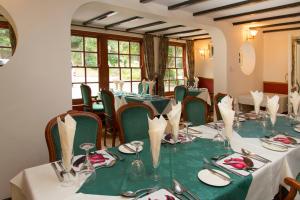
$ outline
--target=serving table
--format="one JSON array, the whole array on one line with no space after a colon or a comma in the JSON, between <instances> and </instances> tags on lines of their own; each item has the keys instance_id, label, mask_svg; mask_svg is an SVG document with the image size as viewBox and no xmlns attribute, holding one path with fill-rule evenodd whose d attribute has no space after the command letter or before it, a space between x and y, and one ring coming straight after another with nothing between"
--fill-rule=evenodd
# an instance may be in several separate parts
<instances>
[{"instance_id":1,"label":"serving table","mask_svg":"<svg viewBox=\"0 0 300 200\"><path fill-rule=\"evenodd\" d=\"M171 188L171 179L176 178L191 191L199 196L201 200L213 200L218 199L226 200L243 199L252 200L271 199L277 194L280 184L283 184L283 180L285 176L295 177L300 171L300 147L290 148L285 152L277 152L266 149L262 147L259 137L270 135L271 130L263 128L260 122L256 120L248 120L241 123L240 128L235 129L231 143L232 147L235 152L240 152L241 148L244 148L260 155L272 161L248 176L242 177L228 173L234 182L224 187L215 187L207 185L202 182L197 178L197 174L203 167L203 157L210 158L232 150L226 150L211 139L217 134L217 130L204 126L194 127L192 128L202 132L194 142L174 145L168 144L162 144L161 151L160 167L158 171L160 178L160 186L166 188ZM150 149L148 139L144 139L144 148L140 155L145 165L146 171L146 175L144 179L139 182L133 182L130 178L130 163L136 157L133 155L124 155L126 161L118 161L116 165L111 168L106 168L98 169L96 179L86 183L69 188L61 187L53 170L49 164L42 165L24 170L11 180L12 196L13 200L30 199L42 199L46 200L55 199L66 199L70 200L79 199L91 200L96 199L124 199L119 196L120 192L127 190L134 190L148 186L153 185ZM288 119L284 116L279 116L274 130L287 132L292 136L299 138L300 134L294 131L290 125ZM109 151L118 151L115 147Z\"/></svg>"}]
</instances>

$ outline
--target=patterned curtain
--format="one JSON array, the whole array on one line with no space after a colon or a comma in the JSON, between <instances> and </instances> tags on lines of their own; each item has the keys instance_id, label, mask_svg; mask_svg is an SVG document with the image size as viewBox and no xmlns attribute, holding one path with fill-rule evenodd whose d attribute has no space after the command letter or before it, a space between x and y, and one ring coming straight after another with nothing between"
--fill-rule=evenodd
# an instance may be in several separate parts
<instances>
[{"instance_id":1,"label":"patterned curtain","mask_svg":"<svg viewBox=\"0 0 300 200\"><path fill-rule=\"evenodd\" d=\"M145 67L148 79L150 80L154 80L155 76L155 72L154 55L154 37L151 35L147 35L147 34L143 36L144 51L144 55Z\"/></svg>"},{"instance_id":2,"label":"patterned curtain","mask_svg":"<svg viewBox=\"0 0 300 200\"><path fill-rule=\"evenodd\" d=\"M186 41L187 47L187 52L188 66L188 70L189 84L192 85L194 81L194 73L195 67L194 46L194 41L190 40L188 40Z\"/></svg>"},{"instance_id":3,"label":"patterned curtain","mask_svg":"<svg viewBox=\"0 0 300 200\"><path fill-rule=\"evenodd\" d=\"M17 39L16 41L16 36L12 27L10 24L8 24L10 36L11 45L12 49L12 56L14 54L16 47Z\"/></svg>"},{"instance_id":4,"label":"patterned curtain","mask_svg":"<svg viewBox=\"0 0 300 200\"><path fill-rule=\"evenodd\" d=\"M163 96L164 94L164 78L167 64L168 54L168 45L169 43L168 38L164 37L160 37L159 44L159 66L158 73L159 71L158 78L158 95Z\"/></svg>"}]
</instances>

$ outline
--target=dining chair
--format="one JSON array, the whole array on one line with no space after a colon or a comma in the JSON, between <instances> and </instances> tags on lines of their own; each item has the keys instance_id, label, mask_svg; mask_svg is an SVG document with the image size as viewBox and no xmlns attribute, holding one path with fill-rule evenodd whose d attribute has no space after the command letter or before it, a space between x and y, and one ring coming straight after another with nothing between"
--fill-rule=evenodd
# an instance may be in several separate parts
<instances>
[{"instance_id":1,"label":"dining chair","mask_svg":"<svg viewBox=\"0 0 300 200\"><path fill-rule=\"evenodd\" d=\"M84 111L93 112L99 114L99 113L104 111L103 104L99 101L101 100L97 100L97 97L92 97L91 92L91 88L86 84L82 84L80 85L82 97L83 103L83 109Z\"/></svg>"},{"instance_id":2,"label":"dining chair","mask_svg":"<svg viewBox=\"0 0 300 200\"><path fill-rule=\"evenodd\" d=\"M218 103L228 94L221 93L217 93L214 98L214 102L213 100L214 104L217 118L217 120L222 120L222 117L219 110Z\"/></svg>"},{"instance_id":3,"label":"dining chair","mask_svg":"<svg viewBox=\"0 0 300 200\"><path fill-rule=\"evenodd\" d=\"M183 104L182 110L183 112L183 120L192 123L192 126L197 126L202 125L207 123L208 119L208 107L207 103L203 100L199 98L192 96L188 96L184 99Z\"/></svg>"},{"instance_id":4,"label":"dining chair","mask_svg":"<svg viewBox=\"0 0 300 200\"><path fill-rule=\"evenodd\" d=\"M141 140L147 138L148 138L148 117L153 120L154 114L154 113L150 106L147 105L142 103L129 103L125 105L124 105L118 109L117 114L117 119L120 129L120 143L122 144L130 142L136 140Z\"/></svg>"},{"instance_id":5,"label":"dining chair","mask_svg":"<svg viewBox=\"0 0 300 200\"><path fill-rule=\"evenodd\" d=\"M142 94L143 92L143 85L141 81L138 85L138 94ZM146 85L146 94L149 94L149 86L147 82Z\"/></svg>"},{"instance_id":6,"label":"dining chair","mask_svg":"<svg viewBox=\"0 0 300 200\"><path fill-rule=\"evenodd\" d=\"M108 133L110 133L112 136L112 145L114 148L118 129L118 124L116 118L115 101L114 97L115 98L112 92L108 90L102 90L101 93L101 98L104 108L105 127L104 136L104 146L106 146L106 138Z\"/></svg>"},{"instance_id":7,"label":"dining chair","mask_svg":"<svg viewBox=\"0 0 300 200\"><path fill-rule=\"evenodd\" d=\"M176 103L181 102L183 102L184 98L186 97L188 92L187 88L183 85L178 85L180 86L176 86L174 89Z\"/></svg>"},{"instance_id":8,"label":"dining chair","mask_svg":"<svg viewBox=\"0 0 300 200\"><path fill-rule=\"evenodd\" d=\"M294 200L295 197L300 190L300 176L298 175L296 179L295 179L288 177L285 178L284 181L289 187L290 185L290 189L287 195L284 200Z\"/></svg>"},{"instance_id":9,"label":"dining chair","mask_svg":"<svg viewBox=\"0 0 300 200\"><path fill-rule=\"evenodd\" d=\"M63 120L66 115L68 114L73 117L76 122L76 128L73 147L73 151L74 155L84 155L86 152L79 147L82 143L94 143L96 147L100 151L101 147L102 123L99 117L94 113L82 111L76 111L72 110L65 113L61 114L55 117L49 121L46 127L45 132L45 137L48 149L49 155L49 162L53 162L61 159L61 146L60 139L57 122L57 117L59 117Z\"/></svg>"}]
</instances>

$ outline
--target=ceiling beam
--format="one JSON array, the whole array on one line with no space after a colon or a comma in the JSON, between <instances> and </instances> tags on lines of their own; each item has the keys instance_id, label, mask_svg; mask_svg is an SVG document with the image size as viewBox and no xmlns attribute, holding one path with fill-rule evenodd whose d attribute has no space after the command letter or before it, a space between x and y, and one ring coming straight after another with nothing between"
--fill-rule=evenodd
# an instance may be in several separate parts
<instances>
[{"instance_id":1,"label":"ceiling beam","mask_svg":"<svg viewBox=\"0 0 300 200\"><path fill-rule=\"evenodd\" d=\"M215 12L223 10L230 9L242 6L249 4L262 2L263 1L267 1L265 0L246 0L239 2L235 3L222 6L213 8L211 9L201 11L193 13L193 16L197 16L213 12Z\"/></svg>"},{"instance_id":2,"label":"ceiling beam","mask_svg":"<svg viewBox=\"0 0 300 200\"><path fill-rule=\"evenodd\" d=\"M278 29L268 30L263 31L263 33L279 32L285 31L300 30L300 27L293 27L291 28Z\"/></svg>"},{"instance_id":3,"label":"ceiling beam","mask_svg":"<svg viewBox=\"0 0 300 200\"><path fill-rule=\"evenodd\" d=\"M154 22L138 26L126 29L126 31L129 31L139 29L145 28L158 25L166 23L167 22L161 21L158 21Z\"/></svg>"},{"instance_id":4,"label":"ceiling beam","mask_svg":"<svg viewBox=\"0 0 300 200\"><path fill-rule=\"evenodd\" d=\"M180 3L179 3L168 6L168 10L173 10L185 7L198 3L203 2L208 0L188 0Z\"/></svg>"},{"instance_id":5,"label":"ceiling beam","mask_svg":"<svg viewBox=\"0 0 300 200\"><path fill-rule=\"evenodd\" d=\"M147 3L152 1L154 0L140 0L140 3Z\"/></svg>"},{"instance_id":6,"label":"ceiling beam","mask_svg":"<svg viewBox=\"0 0 300 200\"><path fill-rule=\"evenodd\" d=\"M174 25L176 26L164 27L166 28L157 29L145 32L147 34L151 33L160 32L168 30L177 28L184 27L184 25Z\"/></svg>"},{"instance_id":7,"label":"ceiling beam","mask_svg":"<svg viewBox=\"0 0 300 200\"><path fill-rule=\"evenodd\" d=\"M195 41L202 40L206 40L211 39L211 37L208 37L204 38L199 38L192 40Z\"/></svg>"},{"instance_id":8,"label":"ceiling beam","mask_svg":"<svg viewBox=\"0 0 300 200\"><path fill-rule=\"evenodd\" d=\"M207 36L210 34L206 33L204 34L197 34L191 35L180 37L178 38L181 39L182 39L194 37Z\"/></svg>"},{"instance_id":9,"label":"ceiling beam","mask_svg":"<svg viewBox=\"0 0 300 200\"><path fill-rule=\"evenodd\" d=\"M111 16L117 13L114 11L109 11L107 12L95 17L83 22L83 25L86 25L91 23L92 22L96 20L101 20Z\"/></svg>"},{"instance_id":10,"label":"ceiling beam","mask_svg":"<svg viewBox=\"0 0 300 200\"><path fill-rule=\"evenodd\" d=\"M221 17L214 18L214 21L217 21L229 19L239 17L253 14L257 14L262 13L269 12L277 10L279 10L283 9L296 7L300 6L300 2L295 2L297 3L293 3L279 6L273 7L262 9L257 10L248 12L241 13L230 15L225 16Z\"/></svg>"},{"instance_id":11,"label":"ceiling beam","mask_svg":"<svg viewBox=\"0 0 300 200\"><path fill-rule=\"evenodd\" d=\"M116 22L105 26L104 27L106 30L108 28L117 26L123 23L124 23L138 19L144 18L139 16L135 16L133 17L127 18L127 19Z\"/></svg>"},{"instance_id":12,"label":"ceiling beam","mask_svg":"<svg viewBox=\"0 0 300 200\"><path fill-rule=\"evenodd\" d=\"M250 29L251 29L266 28L280 26L292 25L296 24L300 24L300 21L295 21L291 22L288 22L280 23L265 25L253 27L250 27Z\"/></svg>"},{"instance_id":13,"label":"ceiling beam","mask_svg":"<svg viewBox=\"0 0 300 200\"><path fill-rule=\"evenodd\" d=\"M164 36L168 36L182 34L194 32L203 30L201 29L193 29L191 30L183 31L170 33L166 34L164 34Z\"/></svg>"},{"instance_id":14,"label":"ceiling beam","mask_svg":"<svg viewBox=\"0 0 300 200\"><path fill-rule=\"evenodd\" d=\"M234 27L236 25L247 24L245 23L259 22L272 20L281 19L287 18L296 17L300 16L300 12L296 13L294 13L283 15L274 16L270 17L262 18L254 19L243 21L235 22L233 23Z\"/></svg>"}]
</instances>

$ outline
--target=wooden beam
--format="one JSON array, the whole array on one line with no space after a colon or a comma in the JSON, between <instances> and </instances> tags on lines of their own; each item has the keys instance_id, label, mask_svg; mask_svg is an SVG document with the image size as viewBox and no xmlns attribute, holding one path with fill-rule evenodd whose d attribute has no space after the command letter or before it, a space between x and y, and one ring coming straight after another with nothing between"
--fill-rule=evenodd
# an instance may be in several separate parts
<instances>
[{"instance_id":1,"label":"wooden beam","mask_svg":"<svg viewBox=\"0 0 300 200\"><path fill-rule=\"evenodd\" d=\"M157 29L145 32L147 34L151 33L160 32L168 30L177 28L184 27L184 25L177 25L168 27L165 28Z\"/></svg>"},{"instance_id":2,"label":"wooden beam","mask_svg":"<svg viewBox=\"0 0 300 200\"><path fill-rule=\"evenodd\" d=\"M265 25L253 27L250 27L250 29L251 29L266 28L280 26L292 25L296 24L300 24L300 21L295 21L291 22L288 22L280 23Z\"/></svg>"},{"instance_id":3,"label":"wooden beam","mask_svg":"<svg viewBox=\"0 0 300 200\"><path fill-rule=\"evenodd\" d=\"M158 25L166 23L167 22L161 21L158 21L154 22L138 26L126 29L126 31L129 31L139 29L145 28Z\"/></svg>"},{"instance_id":4,"label":"wooden beam","mask_svg":"<svg viewBox=\"0 0 300 200\"><path fill-rule=\"evenodd\" d=\"M164 36L168 36L182 34L193 32L200 31L203 29L193 29L191 30L183 31L170 33L166 34L164 34Z\"/></svg>"},{"instance_id":5,"label":"wooden beam","mask_svg":"<svg viewBox=\"0 0 300 200\"><path fill-rule=\"evenodd\" d=\"M249 4L262 2L263 1L267 1L265 0L246 0L239 2L235 3L222 6L210 9L197 12L193 13L193 16L197 16L213 12L215 12L223 10L230 9L242 6Z\"/></svg>"},{"instance_id":6,"label":"wooden beam","mask_svg":"<svg viewBox=\"0 0 300 200\"><path fill-rule=\"evenodd\" d=\"M208 0L188 0L180 3L179 3L168 6L168 10L173 10L185 7L198 3L203 2Z\"/></svg>"},{"instance_id":7,"label":"wooden beam","mask_svg":"<svg viewBox=\"0 0 300 200\"><path fill-rule=\"evenodd\" d=\"M300 27L294 27L290 28L278 29L268 30L264 30L263 33L279 32L286 31L300 30Z\"/></svg>"},{"instance_id":8,"label":"wooden beam","mask_svg":"<svg viewBox=\"0 0 300 200\"><path fill-rule=\"evenodd\" d=\"M295 2L297 3L293 3L279 6L273 7L262 9L252 11L248 12L241 13L230 15L225 16L221 17L214 18L214 21L226 20L227 19L239 17L249 15L262 13L269 12L273 11L278 10L289 8L297 7L300 6L300 2Z\"/></svg>"},{"instance_id":9,"label":"wooden beam","mask_svg":"<svg viewBox=\"0 0 300 200\"><path fill-rule=\"evenodd\" d=\"M281 19L287 18L296 17L300 16L300 12L296 13L294 13L283 15L275 16L264 18L253 19L244 21L236 22L233 23L234 27L236 25L239 25L248 23L257 22L268 21L272 20Z\"/></svg>"},{"instance_id":10,"label":"wooden beam","mask_svg":"<svg viewBox=\"0 0 300 200\"><path fill-rule=\"evenodd\" d=\"M211 37L208 37L204 38L199 38L192 40L195 41L202 40L206 40L211 39Z\"/></svg>"},{"instance_id":11,"label":"wooden beam","mask_svg":"<svg viewBox=\"0 0 300 200\"><path fill-rule=\"evenodd\" d=\"M140 0L140 3L147 3L152 1L154 0Z\"/></svg>"},{"instance_id":12,"label":"wooden beam","mask_svg":"<svg viewBox=\"0 0 300 200\"><path fill-rule=\"evenodd\" d=\"M112 27L117 26L123 23L124 23L138 19L144 18L139 16L133 16L135 17L128 18L124 20L119 21L108 25L104 26L105 29Z\"/></svg>"},{"instance_id":13,"label":"wooden beam","mask_svg":"<svg viewBox=\"0 0 300 200\"><path fill-rule=\"evenodd\" d=\"M197 34L191 35L180 37L179 38L179 39L183 39L193 37L207 36L210 34L206 33L204 34Z\"/></svg>"},{"instance_id":14,"label":"wooden beam","mask_svg":"<svg viewBox=\"0 0 300 200\"><path fill-rule=\"evenodd\" d=\"M83 25L86 25L96 20L101 20L113 15L113 14L117 13L114 11L109 11L105 13L95 17L83 22Z\"/></svg>"}]
</instances>

